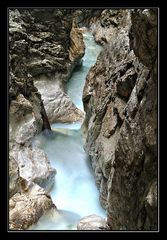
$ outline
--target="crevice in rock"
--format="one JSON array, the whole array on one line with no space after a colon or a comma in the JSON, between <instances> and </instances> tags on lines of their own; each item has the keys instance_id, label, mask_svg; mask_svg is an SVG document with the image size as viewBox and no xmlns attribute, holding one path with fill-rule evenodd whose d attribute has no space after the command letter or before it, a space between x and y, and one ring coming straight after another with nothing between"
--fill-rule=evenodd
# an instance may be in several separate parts
<instances>
[{"instance_id":1,"label":"crevice in rock","mask_svg":"<svg viewBox=\"0 0 167 240\"><path fill-rule=\"evenodd\" d=\"M51 127L47 117L45 109L42 100L41 102L41 114L43 122L42 130L48 129L51 130Z\"/></svg>"}]
</instances>

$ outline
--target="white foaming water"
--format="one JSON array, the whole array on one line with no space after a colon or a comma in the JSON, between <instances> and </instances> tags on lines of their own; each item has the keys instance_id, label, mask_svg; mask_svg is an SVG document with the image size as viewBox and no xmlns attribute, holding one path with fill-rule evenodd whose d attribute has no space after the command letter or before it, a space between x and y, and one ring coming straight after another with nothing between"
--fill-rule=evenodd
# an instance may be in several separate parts
<instances>
[{"instance_id":1,"label":"white foaming water","mask_svg":"<svg viewBox=\"0 0 167 240\"><path fill-rule=\"evenodd\" d=\"M59 211L52 210L40 218L37 224L30 227L29 230L76 230L76 225L81 218L92 214L96 214L102 217L106 217L105 210L100 206L99 199L99 193L96 186L94 177L90 162L83 148L83 142L80 131L81 123L77 122L72 124L64 124L60 123L52 124L53 135L51 138L43 135L43 132L34 139L46 153L50 161L52 166L56 168L57 172L55 179L55 183L50 193L51 193L52 199ZM82 99L82 95L85 79L90 67L94 64L101 49L101 47L95 43L91 33L88 32L83 34L86 48L83 65L79 70L74 72L68 84L68 89L67 93L78 108L83 109Z\"/></svg>"},{"instance_id":2,"label":"white foaming water","mask_svg":"<svg viewBox=\"0 0 167 240\"><path fill-rule=\"evenodd\" d=\"M36 225L32 226L29 230L76 230L76 225L82 217L93 214L96 214L103 217L106 217L106 214L104 210L100 205L99 200L99 193L95 184L95 181L89 159L88 158L83 148L83 143L80 131L78 128L79 123L75 124L71 124L69 128L69 126L65 124L55 124L52 127L53 133L52 137L45 137L42 133L34 139L41 143L40 147L42 147L47 155L50 161L52 166L56 168L57 172L55 179L55 183L50 193L53 201L58 209L58 213L55 211L48 213L41 218ZM62 128L62 125L66 128Z\"/></svg>"}]
</instances>

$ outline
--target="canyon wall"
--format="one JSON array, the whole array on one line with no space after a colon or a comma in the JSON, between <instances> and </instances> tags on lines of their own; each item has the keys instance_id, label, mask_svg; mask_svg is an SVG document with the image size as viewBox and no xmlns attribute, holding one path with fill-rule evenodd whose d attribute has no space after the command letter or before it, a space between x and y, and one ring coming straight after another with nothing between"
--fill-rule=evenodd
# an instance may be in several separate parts
<instances>
[{"instance_id":1,"label":"canyon wall","mask_svg":"<svg viewBox=\"0 0 167 240\"><path fill-rule=\"evenodd\" d=\"M43 102L48 118L51 123L56 122L71 122L83 119L83 114L71 101L66 92L66 82L69 78L74 68L80 61L84 54L84 44L82 34L74 23L71 11L55 9L24 9L14 10L9 12L9 29L10 39L9 37L10 48L13 52L17 51L15 55L11 54L11 60L14 67L17 63L17 68L19 67L18 62L18 56L24 70L32 80L42 96Z\"/></svg>"},{"instance_id":2,"label":"canyon wall","mask_svg":"<svg viewBox=\"0 0 167 240\"><path fill-rule=\"evenodd\" d=\"M83 95L84 108L86 115L83 126L83 130L86 136L85 149L88 152L95 175L96 183L100 191L100 201L103 207L107 209L108 217L107 223L112 230L157 230L157 224L157 14L156 10L92 10L79 11L52 9L10 9L9 14L9 199L9 228L13 230L23 230L38 221L39 217L52 207L56 208L47 192L53 184L56 170L52 168L46 155L37 144L32 146L31 141L34 136L43 130L49 135L50 126L49 122L71 122L83 119L84 114L72 103L66 92L66 83L76 65L79 64L84 52L84 45L82 35L77 25L90 27L96 41L105 47L99 56L95 65L90 70L87 77Z\"/></svg>"},{"instance_id":3,"label":"canyon wall","mask_svg":"<svg viewBox=\"0 0 167 240\"><path fill-rule=\"evenodd\" d=\"M102 12L96 23L91 27L96 41L104 45L104 49L100 54L95 65L90 70L87 76L83 94L84 109L86 113L85 121L82 128L86 138L85 145L85 149L89 154L91 163L94 171L96 183L100 192L100 201L103 207L107 209L108 217L107 221L110 229L117 230L157 230L157 123L157 10L153 9L119 10L113 10L107 9Z\"/></svg>"},{"instance_id":4,"label":"canyon wall","mask_svg":"<svg viewBox=\"0 0 167 240\"><path fill-rule=\"evenodd\" d=\"M43 130L45 130L45 134L50 135L50 122L71 122L83 119L83 114L71 101L65 92L66 82L70 76L75 66L77 65L84 54L84 45L82 35L73 21L71 11L67 10L51 9L24 9L9 9L9 199L9 228L17 230L22 229L27 229L31 224L35 223L44 212L52 207L55 207L47 191L51 188L54 182L56 171L51 165L45 153L40 148L38 144L32 145L32 138Z\"/></svg>"}]
</instances>

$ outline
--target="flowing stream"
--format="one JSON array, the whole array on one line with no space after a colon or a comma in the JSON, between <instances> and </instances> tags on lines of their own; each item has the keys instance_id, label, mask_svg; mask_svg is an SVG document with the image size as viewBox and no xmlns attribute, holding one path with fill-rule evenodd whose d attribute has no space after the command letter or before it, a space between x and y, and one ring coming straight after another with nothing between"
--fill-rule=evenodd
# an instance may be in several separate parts
<instances>
[{"instance_id":1,"label":"flowing stream","mask_svg":"<svg viewBox=\"0 0 167 240\"><path fill-rule=\"evenodd\" d=\"M95 184L95 181L89 160L83 148L83 140L80 132L81 122L70 124L62 124L60 123L52 124L53 136L49 139L41 133L34 139L40 141L40 145L46 153L50 161L52 166L56 168L57 172L54 185L50 192L53 200L58 210L51 210L40 218L37 224L30 227L29 230L77 230L76 225L81 218L92 214L96 214L102 217L106 217L105 210L100 206L99 199L99 193ZM86 47L83 59L83 64L79 69L75 70L71 78L68 83L67 89L68 87L67 93L79 109L83 110L82 98L82 94L86 76L90 68L96 61L98 55L101 50L101 47L95 43L92 35L89 31L83 34Z\"/></svg>"}]
</instances>

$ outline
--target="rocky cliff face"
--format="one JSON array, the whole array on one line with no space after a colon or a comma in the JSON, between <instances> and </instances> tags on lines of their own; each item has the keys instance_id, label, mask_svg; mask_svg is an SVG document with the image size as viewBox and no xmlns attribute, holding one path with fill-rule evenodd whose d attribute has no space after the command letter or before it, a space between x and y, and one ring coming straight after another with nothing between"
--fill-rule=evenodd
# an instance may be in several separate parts
<instances>
[{"instance_id":1,"label":"rocky cliff face","mask_svg":"<svg viewBox=\"0 0 167 240\"><path fill-rule=\"evenodd\" d=\"M68 10L48 9L11 9L9 12L9 107L9 174L9 195L10 199L9 210L10 210L9 217L10 229L27 229L31 224L35 223L44 212L53 206L52 200L46 191L50 189L54 182L56 170L52 168L46 155L37 145L32 145L32 138L41 131L46 129L50 130L50 126L49 122L72 122L83 118L83 113L77 109L65 92L65 83L68 79L72 71L84 54L84 46L82 36L78 29L72 22L72 16Z\"/></svg>"},{"instance_id":2,"label":"rocky cliff face","mask_svg":"<svg viewBox=\"0 0 167 240\"><path fill-rule=\"evenodd\" d=\"M92 24L97 22L101 18L101 14L103 11L103 9L76 9L78 10L73 10L73 16L76 22L79 27L84 27L89 28Z\"/></svg>"},{"instance_id":3,"label":"rocky cliff face","mask_svg":"<svg viewBox=\"0 0 167 240\"><path fill-rule=\"evenodd\" d=\"M45 129L50 129L50 125L39 93L37 89L34 85L32 76L28 72L26 64L26 58L28 54L28 44L27 35L23 30L22 22L20 17L20 13L16 10L10 11L9 34L9 113L9 195L10 199L9 208L9 228L14 230L25 229L37 220L45 210L50 209L53 205L51 199L47 197L44 189L49 189L54 182L54 178L56 171L51 166L46 156L40 148L32 149L31 142L32 137ZM21 183L27 185L26 190L23 188ZM32 191L32 195L27 193ZM41 195L38 195L41 191ZM39 186L35 184L36 182Z\"/></svg>"},{"instance_id":4,"label":"rocky cliff face","mask_svg":"<svg viewBox=\"0 0 167 240\"><path fill-rule=\"evenodd\" d=\"M106 10L101 13L101 17L96 27L93 27L96 40L104 45L104 49L99 56L95 65L90 70L87 76L83 94L83 101L86 114L85 120L83 128L86 133L86 139L85 148L89 155L95 175L96 183L100 191L100 200L103 207L107 209L108 215L108 224L112 230L157 230L157 56L157 14L156 10L146 10Z\"/></svg>"},{"instance_id":5,"label":"rocky cliff face","mask_svg":"<svg viewBox=\"0 0 167 240\"><path fill-rule=\"evenodd\" d=\"M65 92L65 83L70 76L72 71L84 54L84 45L82 35L73 23L72 15L69 10L49 9L21 9L17 10L10 10L9 21L10 26L9 30L10 38L9 40L10 44L10 48L12 52L11 56L12 66L18 68L18 60L20 63L23 69L33 81L35 85L41 94L48 118L50 122L72 122L83 118L83 113L78 109L75 106Z\"/></svg>"}]
</instances>

